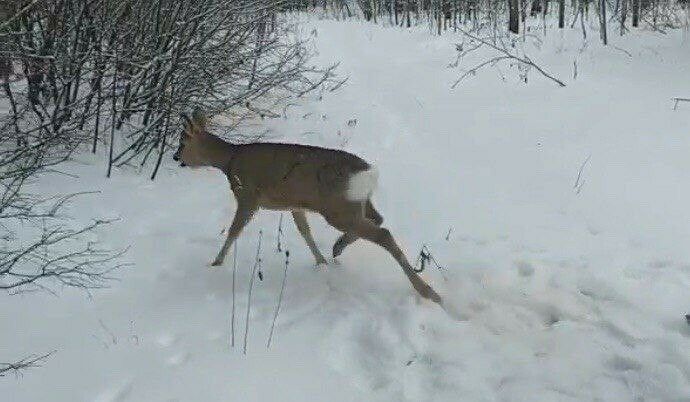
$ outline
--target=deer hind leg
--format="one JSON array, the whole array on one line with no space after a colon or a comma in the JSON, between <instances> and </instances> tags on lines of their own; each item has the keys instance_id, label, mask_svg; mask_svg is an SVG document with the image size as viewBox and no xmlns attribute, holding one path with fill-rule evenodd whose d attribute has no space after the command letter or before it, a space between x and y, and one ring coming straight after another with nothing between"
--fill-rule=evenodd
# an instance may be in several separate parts
<instances>
[{"instance_id":1,"label":"deer hind leg","mask_svg":"<svg viewBox=\"0 0 690 402\"><path fill-rule=\"evenodd\" d=\"M255 202L243 199L238 199L238 206L232 223L228 231L226 240L214 261L212 262L211 266L218 266L222 265L230 247L253 216L257 209L257 205Z\"/></svg>"},{"instance_id":2,"label":"deer hind leg","mask_svg":"<svg viewBox=\"0 0 690 402\"><path fill-rule=\"evenodd\" d=\"M337 240L334 244L333 249L333 258L338 257L344 250L348 246L358 239L358 238L355 234L346 232L341 236ZM376 225L379 226L383 223L383 218L380 214L374 207L371 200L367 200L367 202L365 205L365 215L367 219L368 219Z\"/></svg>"},{"instance_id":3,"label":"deer hind leg","mask_svg":"<svg viewBox=\"0 0 690 402\"><path fill-rule=\"evenodd\" d=\"M339 237L336 241L333 246L332 254L334 258L335 258L342 254L345 248L351 244L359 238L353 233L345 233Z\"/></svg>"},{"instance_id":4,"label":"deer hind leg","mask_svg":"<svg viewBox=\"0 0 690 402\"><path fill-rule=\"evenodd\" d=\"M366 220L362 220L353 227L352 231L360 237L370 241L380 246L389 252L399 264L410 281L415 290L423 297L431 300L439 304L442 302L441 297L426 283L417 274L409 263L403 252L400 249L389 230L379 227L372 223Z\"/></svg>"},{"instance_id":5,"label":"deer hind leg","mask_svg":"<svg viewBox=\"0 0 690 402\"><path fill-rule=\"evenodd\" d=\"M403 252L401 251L390 232L390 231L377 225L370 219L364 216L361 204L351 204L340 211L330 214L323 215L329 223L349 236L356 238L362 238L372 242L378 245L390 253L398 263L416 291L423 297L431 300L439 304L442 303L441 297L427 284L420 278L409 263Z\"/></svg>"},{"instance_id":6,"label":"deer hind leg","mask_svg":"<svg viewBox=\"0 0 690 402\"><path fill-rule=\"evenodd\" d=\"M379 227L368 221L362 220L353 228L353 232L360 237L370 241L380 246L389 252L399 264L415 289L423 297L429 299L437 303L441 304L441 297L426 283L420 278L409 263L403 252L400 249L389 230Z\"/></svg>"},{"instance_id":7,"label":"deer hind leg","mask_svg":"<svg viewBox=\"0 0 690 402\"><path fill-rule=\"evenodd\" d=\"M318 264L323 264L328 263L316 245L311 233L304 211L292 211L292 215L299 232L307 244L315 259Z\"/></svg>"}]
</instances>

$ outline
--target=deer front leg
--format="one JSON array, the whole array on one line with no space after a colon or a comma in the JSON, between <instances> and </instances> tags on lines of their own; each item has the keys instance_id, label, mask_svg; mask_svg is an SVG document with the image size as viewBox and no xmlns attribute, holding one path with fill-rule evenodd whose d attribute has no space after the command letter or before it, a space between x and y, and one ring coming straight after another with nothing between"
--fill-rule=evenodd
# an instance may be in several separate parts
<instances>
[{"instance_id":1,"label":"deer front leg","mask_svg":"<svg viewBox=\"0 0 690 402\"><path fill-rule=\"evenodd\" d=\"M316 260L317 264L326 264L327 262L316 245L311 233L306 217L305 213L302 211L293 211L292 215L298 230L304 239Z\"/></svg>"},{"instance_id":2,"label":"deer front leg","mask_svg":"<svg viewBox=\"0 0 690 402\"><path fill-rule=\"evenodd\" d=\"M227 235L225 242L214 261L212 262L211 266L218 266L222 265L229 249L232 244L236 239L246 225L251 219L257 209L256 203L246 199L238 199L238 206L232 223Z\"/></svg>"}]
</instances>

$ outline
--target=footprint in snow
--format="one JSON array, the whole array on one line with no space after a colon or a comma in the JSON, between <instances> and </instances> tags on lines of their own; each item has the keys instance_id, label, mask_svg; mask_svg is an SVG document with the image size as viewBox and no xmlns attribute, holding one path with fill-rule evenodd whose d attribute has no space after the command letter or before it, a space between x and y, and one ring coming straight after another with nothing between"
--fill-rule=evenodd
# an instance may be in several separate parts
<instances>
[{"instance_id":1,"label":"footprint in snow","mask_svg":"<svg viewBox=\"0 0 690 402\"><path fill-rule=\"evenodd\" d=\"M156 343L159 347L164 348L170 347L171 346L177 341L177 337L173 334L168 333L164 333L159 335L156 339Z\"/></svg>"},{"instance_id":2,"label":"footprint in snow","mask_svg":"<svg viewBox=\"0 0 690 402\"><path fill-rule=\"evenodd\" d=\"M95 398L95 402L122 402L128 400L132 390L132 385L131 381L128 381L116 387L112 387L102 392Z\"/></svg>"},{"instance_id":3,"label":"footprint in snow","mask_svg":"<svg viewBox=\"0 0 690 402\"><path fill-rule=\"evenodd\" d=\"M605 363L609 368L616 371L639 371L642 369L642 365L637 361L633 359L618 355L615 355Z\"/></svg>"},{"instance_id":4,"label":"footprint in snow","mask_svg":"<svg viewBox=\"0 0 690 402\"><path fill-rule=\"evenodd\" d=\"M650 268L659 269L663 269L668 268L674 265L672 261L668 260L656 260L652 261L647 264Z\"/></svg>"},{"instance_id":5,"label":"footprint in snow","mask_svg":"<svg viewBox=\"0 0 690 402\"><path fill-rule=\"evenodd\" d=\"M168 358L166 361L167 364L172 367L176 367L185 364L190 359L191 355L189 352L180 352Z\"/></svg>"},{"instance_id":6,"label":"footprint in snow","mask_svg":"<svg viewBox=\"0 0 690 402\"><path fill-rule=\"evenodd\" d=\"M588 232L593 236L596 236L598 235L603 232L599 229L593 226L589 226L588 224L587 228Z\"/></svg>"},{"instance_id":7,"label":"footprint in snow","mask_svg":"<svg viewBox=\"0 0 690 402\"><path fill-rule=\"evenodd\" d=\"M515 264L518 270L519 275L523 277L528 277L533 275L535 270L533 265L530 263L526 261L516 261Z\"/></svg>"}]
</instances>

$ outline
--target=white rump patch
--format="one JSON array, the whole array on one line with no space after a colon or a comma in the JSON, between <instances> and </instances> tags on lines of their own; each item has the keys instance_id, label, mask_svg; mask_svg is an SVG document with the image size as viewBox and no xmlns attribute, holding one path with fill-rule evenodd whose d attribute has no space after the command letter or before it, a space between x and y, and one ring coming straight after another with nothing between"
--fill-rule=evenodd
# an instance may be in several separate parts
<instances>
[{"instance_id":1,"label":"white rump patch","mask_svg":"<svg viewBox=\"0 0 690 402\"><path fill-rule=\"evenodd\" d=\"M375 168L371 167L368 169L357 173L349 178L346 196L348 200L357 201L363 201L370 198L377 186L378 180L378 172Z\"/></svg>"}]
</instances>

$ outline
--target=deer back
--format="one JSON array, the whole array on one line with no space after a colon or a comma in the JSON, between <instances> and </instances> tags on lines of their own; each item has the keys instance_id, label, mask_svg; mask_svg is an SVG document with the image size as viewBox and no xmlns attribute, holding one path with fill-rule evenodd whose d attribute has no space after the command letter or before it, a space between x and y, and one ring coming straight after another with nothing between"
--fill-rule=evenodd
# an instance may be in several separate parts
<instances>
[{"instance_id":1,"label":"deer back","mask_svg":"<svg viewBox=\"0 0 690 402\"><path fill-rule=\"evenodd\" d=\"M320 211L328 204L337 201L359 201L368 199L374 189L376 180L375 172L369 164L360 158L347 152L305 145L270 143L235 145L235 151L227 167L223 169L230 180L234 192L239 196L246 195L255 197L260 206L271 209L304 209Z\"/></svg>"}]
</instances>

